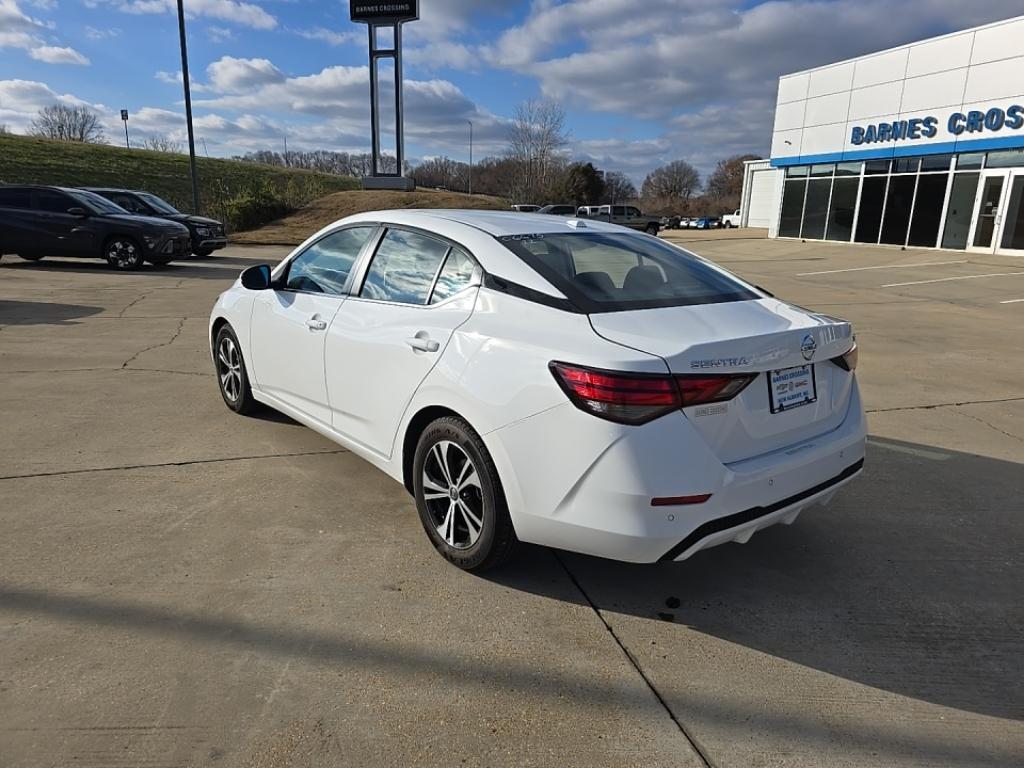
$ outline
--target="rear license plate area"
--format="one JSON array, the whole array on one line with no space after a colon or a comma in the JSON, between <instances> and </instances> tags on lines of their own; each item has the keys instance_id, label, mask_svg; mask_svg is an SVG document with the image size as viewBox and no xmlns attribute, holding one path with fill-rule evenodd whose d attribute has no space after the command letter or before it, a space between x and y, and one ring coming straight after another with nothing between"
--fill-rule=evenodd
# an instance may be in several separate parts
<instances>
[{"instance_id":1,"label":"rear license plate area","mask_svg":"<svg viewBox=\"0 0 1024 768\"><path fill-rule=\"evenodd\" d=\"M815 373L813 364L804 365L770 371L768 377L770 411L774 414L791 410L798 407L816 402L817 398Z\"/></svg>"}]
</instances>

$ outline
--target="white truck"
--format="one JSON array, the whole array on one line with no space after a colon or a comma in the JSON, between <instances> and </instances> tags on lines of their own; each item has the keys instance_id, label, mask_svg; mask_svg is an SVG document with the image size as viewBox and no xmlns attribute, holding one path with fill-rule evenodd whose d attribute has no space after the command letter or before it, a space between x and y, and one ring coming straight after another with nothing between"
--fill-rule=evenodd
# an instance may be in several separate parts
<instances>
[{"instance_id":1,"label":"white truck","mask_svg":"<svg viewBox=\"0 0 1024 768\"><path fill-rule=\"evenodd\" d=\"M721 227L728 228L739 227L741 224L741 211L738 209L731 214L726 214L721 216Z\"/></svg>"}]
</instances>

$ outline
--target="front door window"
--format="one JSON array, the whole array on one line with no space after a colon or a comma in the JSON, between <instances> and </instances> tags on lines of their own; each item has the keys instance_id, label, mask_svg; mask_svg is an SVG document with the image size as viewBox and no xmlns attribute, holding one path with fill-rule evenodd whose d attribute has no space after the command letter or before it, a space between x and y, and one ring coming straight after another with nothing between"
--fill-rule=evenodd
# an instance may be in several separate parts
<instances>
[{"instance_id":1,"label":"front door window","mask_svg":"<svg viewBox=\"0 0 1024 768\"><path fill-rule=\"evenodd\" d=\"M1008 201L1004 209L1002 232L999 244L1000 250L1024 250L1024 175L1014 175L1009 190Z\"/></svg>"},{"instance_id":2,"label":"front door window","mask_svg":"<svg viewBox=\"0 0 1024 768\"><path fill-rule=\"evenodd\" d=\"M991 248L1004 182L1003 176L987 176L984 180L978 212L973 247L978 248Z\"/></svg>"}]
</instances>

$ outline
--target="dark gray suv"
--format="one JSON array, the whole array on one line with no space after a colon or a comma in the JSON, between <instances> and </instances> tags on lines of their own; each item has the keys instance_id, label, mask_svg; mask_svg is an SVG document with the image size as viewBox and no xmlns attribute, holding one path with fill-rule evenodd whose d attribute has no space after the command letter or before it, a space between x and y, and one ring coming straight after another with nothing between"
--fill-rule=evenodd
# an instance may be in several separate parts
<instances>
[{"instance_id":1,"label":"dark gray suv","mask_svg":"<svg viewBox=\"0 0 1024 768\"><path fill-rule=\"evenodd\" d=\"M104 258L113 269L124 270L137 269L146 261L158 266L188 256L191 249L190 232L184 225L163 219L134 215L99 195L82 190L57 187L0 185L0 254L15 254L28 261L36 261L47 256Z\"/></svg>"}]
</instances>

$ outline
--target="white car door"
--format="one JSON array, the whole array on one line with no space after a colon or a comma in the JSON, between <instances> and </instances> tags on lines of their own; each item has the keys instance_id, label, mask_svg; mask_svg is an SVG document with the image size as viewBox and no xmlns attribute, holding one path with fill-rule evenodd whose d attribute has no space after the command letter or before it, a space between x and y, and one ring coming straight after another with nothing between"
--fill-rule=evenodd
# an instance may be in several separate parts
<instances>
[{"instance_id":1,"label":"white car door","mask_svg":"<svg viewBox=\"0 0 1024 768\"><path fill-rule=\"evenodd\" d=\"M383 237L368 266L362 287L343 304L328 332L325 363L334 430L382 456L390 456L399 421L418 387L440 358L455 329L471 317L481 273L472 258L461 249L435 237L392 227Z\"/></svg>"},{"instance_id":2,"label":"white car door","mask_svg":"<svg viewBox=\"0 0 1024 768\"><path fill-rule=\"evenodd\" d=\"M330 425L331 419L324 367L324 349L326 334L332 320L345 300L345 289L354 264L376 227L358 226L335 231L312 244L290 261L278 279L281 288L262 291L255 296L251 318L249 360L252 378L260 390L326 425Z\"/></svg>"}]
</instances>

